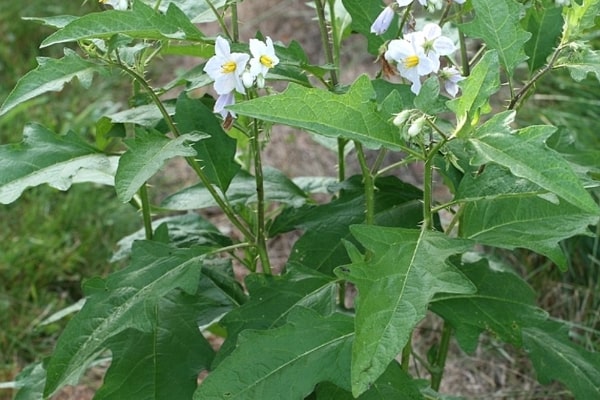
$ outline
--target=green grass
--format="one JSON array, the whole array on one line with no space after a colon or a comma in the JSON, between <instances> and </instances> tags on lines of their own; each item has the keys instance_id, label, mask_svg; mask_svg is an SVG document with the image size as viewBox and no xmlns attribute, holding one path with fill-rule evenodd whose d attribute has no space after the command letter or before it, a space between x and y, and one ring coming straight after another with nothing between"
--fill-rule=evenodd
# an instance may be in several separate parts
<instances>
[{"instance_id":1,"label":"green grass","mask_svg":"<svg viewBox=\"0 0 600 400\"><path fill-rule=\"evenodd\" d=\"M89 185L79 185L66 192L59 192L47 187L38 188L30 191L14 204L0 207L0 289L0 381L9 380L26 364L49 353L62 324L54 324L39 328L36 324L46 317L81 298L81 280L94 276L104 276L116 267L108 262L117 240L139 228L139 219L135 210L131 206L119 203L112 188L96 187Z\"/></svg>"},{"instance_id":2,"label":"green grass","mask_svg":"<svg viewBox=\"0 0 600 400\"><path fill-rule=\"evenodd\" d=\"M0 382L9 381L27 364L49 354L65 321L40 327L39 322L53 313L77 301L81 296L81 280L94 276L104 276L117 267L108 262L117 241L141 226L141 220L131 206L118 203L113 188L79 185L66 192L60 192L45 186L29 190L14 204L0 206ZM54 2L43 2L36 0L24 0L20 2L0 2L0 38L0 103L4 100L19 78L37 65L35 58L39 56L60 57L63 50L60 46L39 50L39 43L52 31L35 23L20 20L20 16L46 16L66 14L77 15L99 10L97 2L92 0L83 5L80 1ZM61 93L51 93L33 100L0 118L0 145L21 141L24 123L36 121L59 133L72 130L89 139L93 139L95 122L105 109L113 107L110 96L122 82L110 78L94 81L93 91L87 91L76 84L67 86ZM7 393L0 390L0 399Z\"/></svg>"}]
</instances>

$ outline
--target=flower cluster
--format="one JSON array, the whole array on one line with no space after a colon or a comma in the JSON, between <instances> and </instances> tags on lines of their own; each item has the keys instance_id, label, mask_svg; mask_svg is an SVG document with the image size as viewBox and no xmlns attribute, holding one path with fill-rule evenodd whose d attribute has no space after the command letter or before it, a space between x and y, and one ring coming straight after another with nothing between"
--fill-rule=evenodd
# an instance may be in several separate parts
<instances>
[{"instance_id":1,"label":"flower cluster","mask_svg":"<svg viewBox=\"0 0 600 400\"><path fill-rule=\"evenodd\" d=\"M434 73L438 73L440 69L440 57L452 54L456 49L452 40L442 35L441 29L437 24L429 23L420 31L407 34L401 39L391 40L384 55L386 61L395 65L399 74L411 82L411 89L413 93L418 94L421 87L421 77ZM458 70L452 67L443 69L439 75L444 81L447 92L454 97L458 90L456 83L462 79Z\"/></svg>"},{"instance_id":2,"label":"flower cluster","mask_svg":"<svg viewBox=\"0 0 600 400\"><path fill-rule=\"evenodd\" d=\"M235 117L234 113L224 108L235 103L235 92L245 95L246 89L256 84L259 88L264 87L265 76L269 70L279 63L279 59L276 55L272 41L268 36L265 42L255 39L250 39L249 44L250 54L232 52L228 41L220 36L215 41L215 54L205 65L204 70L214 81L214 89L219 96L214 107L214 112L219 113L224 119L229 115Z\"/></svg>"}]
</instances>

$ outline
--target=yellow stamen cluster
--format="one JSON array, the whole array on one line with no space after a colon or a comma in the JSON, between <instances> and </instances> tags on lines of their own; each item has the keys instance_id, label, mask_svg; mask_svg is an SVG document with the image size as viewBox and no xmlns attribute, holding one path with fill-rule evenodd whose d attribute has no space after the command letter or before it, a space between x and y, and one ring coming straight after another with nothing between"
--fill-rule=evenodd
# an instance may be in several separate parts
<instances>
[{"instance_id":1,"label":"yellow stamen cluster","mask_svg":"<svg viewBox=\"0 0 600 400\"><path fill-rule=\"evenodd\" d=\"M259 59L260 63L266 67L269 68L273 68L273 61L270 57L266 55L262 55Z\"/></svg>"},{"instance_id":2,"label":"yellow stamen cluster","mask_svg":"<svg viewBox=\"0 0 600 400\"><path fill-rule=\"evenodd\" d=\"M406 57L403 62L405 67L407 68L411 68L416 67L419 63L419 57L416 55L413 55Z\"/></svg>"},{"instance_id":3,"label":"yellow stamen cluster","mask_svg":"<svg viewBox=\"0 0 600 400\"><path fill-rule=\"evenodd\" d=\"M237 67L236 63L233 61L227 61L221 66L222 70L222 73L226 74L235 72L235 71Z\"/></svg>"}]
</instances>

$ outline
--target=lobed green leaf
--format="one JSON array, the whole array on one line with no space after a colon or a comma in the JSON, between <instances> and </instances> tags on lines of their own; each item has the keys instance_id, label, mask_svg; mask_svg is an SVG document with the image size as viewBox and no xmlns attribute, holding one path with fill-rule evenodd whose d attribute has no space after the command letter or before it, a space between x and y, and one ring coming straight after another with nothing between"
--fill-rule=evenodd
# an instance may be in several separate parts
<instances>
[{"instance_id":1,"label":"lobed green leaf","mask_svg":"<svg viewBox=\"0 0 600 400\"><path fill-rule=\"evenodd\" d=\"M135 38L151 40L162 40L166 39L179 40L201 41L204 37L199 30L175 4L171 3L165 14L161 14L145 4L140 0L134 0L132 10L110 10L85 15L69 23L61 29L47 37L42 43L41 48L56 44L96 38L107 39L116 34L121 34Z\"/></svg>"},{"instance_id":2,"label":"lobed green leaf","mask_svg":"<svg viewBox=\"0 0 600 400\"><path fill-rule=\"evenodd\" d=\"M486 331L494 337L518 347L522 347L522 330L528 327L535 326L547 318L547 313L535 306L535 293L529 285L512 271L502 269L496 265L491 266L487 259L471 260L466 254L462 260L451 260L453 264L472 281L477 288L476 293L464 294L440 294L435 296L431 305L431 310L441 316L455 328L457 340L463 350L471 353L476 350L481 332Z\"/></svg>"},{"instance_id":3,"label":"lobed green leaf","mask_svg":"<svg viewBox=\"0 0 600 400\"><path fill-rule=\"evenodd\" d=\"M340 137L360 141L366 146L376 148L383 146L392 149L399 149L402 143L397 127L390 122L391 114L380 112L375 101L376 93L367 75L362 75L352 85L347 93L339 95L319 89L306 88L295 84L290 84L286 91L278 95L262 97L234 105L230 107L236 113L272 122L295 126L322 135L336 138Z\"/></svg>"},{"instance_id":4,"label":"lobed green leaf","mask_svg":"<svg viewBox=\"0 0 600 400\"><path fill-rule=\"evenodd\" d=\"M548 58L558 44L562 31L563 24L562 9L553 5L546 5L542 4L539 6L530 7L523 21L525 29L532 34L531 40L527 41L524 46L524 51L528 57L527 62L529 66L530 74L539 68L545 65Z\"/></svg>"},{"instance_id":5,"label":"lobed green leaf","mask_svg":"<svg viewBox=\"0 0 600 400\"><path fill-rule=\"evenodd\" d=\"M214 351L198 328L196 320L206 306L198 297L177 291L158 301L151 312L153 323L150 332L140 332L129 328L109 340L106 345L112 351L112 360L101 387L94 395L94 399L99 400L117 399L142 400L175 398L182 399L191 398L197 386L198 375L203 369L208 369L214 357Z\"/></svg>"},{"instance_id":6,"label":"lobed green leaf","mask_svg":"<svg viewBox=\"0 0 600 400\"><path fill-rule=\"evenodd\" d=\"M83 86L88 87L91 83L94 73L102 70L101 66L91 61L85 60L72 51L66 51L65 56L59 59L43 58L38 59L39 66L22 77L0 107L0 115L3 115L17 106L31 99L51 91L56 92L61 91L66 83L70 82L76 78Z\"/></svg>"},{"instance_id":7,"label":"lobed green leaf","mask_svg":"<svg viewBox=\"0 0 600 400\"><path fill-rule=\"evenodd\" d=\"M59 190L68 190L72 183L90 182L108 185L113 185L118 157L111 157L104 155L71 132L63 136L58 135L37 124L28 124L23 131L24 139L20 144L14 144L0 146L0 203L8 204L19 198L23 191L30 187L34 187L45 183Z\"/></svg>"},{"instance_id":8,"label":"lobed green leaf","mask_svg":"<svg viewBox=\"0 0 600 400\"><path fill-rule=\"evenodd\" d=\"M554 380L560 381L570 389L576 399L592 399L597 397L600 392L600 354L588 352L571 342L566 324L548 320L536 327L524 328L523 335L524 346L528 353L541 383L547 384Z\"/></svg>"},{"instance_id":9,"label":"lobed green leaf","mask_svg":"<svg viewBox=\"0 0 600 400\"><path fill-rule=\"evenodd\" d=\"M58 340L55 350L47 367L47 380L43 395L50 396L65 384L75 384L83 372L104 348L109 340L127 329L133 329L145 332L151 331L156 321L154 311L157 304L166 295L178 288L189 294L195 294L200 277L202 262L205 257L202 249L179 250L157 242L136 242L133 249L131 265L111 275L105 280L98 278L87 281L86 289L87 300L81 311L71 320Z\"/></svg>"},{"instance_id":10,"label":"lobed green leaf","mask_svg":"<svg viewBox=\"0 0 600 400\"><path fill-rule=\"evenodd\" d=\"M289 269L286 273L279 277L272 277L256 274L249 275L245 281L246 286L251 298L240 307L230 312L221 320L221 324L227 328L227 337L220 349L214 364L217 365L227 358L237 345L239 335L244 331L249 329L256 330L272 329L281 326L286 320L289 314L299 307L309 308L323 315L329 315L334 312L336 304L337 283L330 277L313 270L298 267Z\"/></svg>"},{"instance_id":11,"label":"lobed green leaf","mask_svg":"<svg viewBox=\"0 0 600 400\"><path fill-rule=\"evenodd\" d=\"M129 149L121 156L115 178L115 187L119 200L126 203L131 199L145 182L161 169L166 161L177 156L188 157L196 156L196 151L187 143L197 141L208 137L197 133L181 135L173 140L155 131L146 131L139 128L136 133L136 137L125 141Z\"/></svg>"},{"instance_id":12,"label":"lobed green leaf","mask_svg":"<svg viewBox=\"0 0 600 400\"><path fill-rule=\"evenodd\" d=\"M301 400L311 393L319 382L329 381L343 388L350 388L350 376L348 368L351 355L351 346L354 335L352 318L346 315L334 314L324 317L309 309L299 307L290 314L285 325L274 329L262 331L245 331L241 336L238 345L232 354L221 362L200 385L193 398L198 400L245 399L278 399Z\"/></svg>"},{"instance_id":13,"label":"lobed green leaf","mask_svg":"<svg viewBox=\"0 0 600 400\"><path fill-rule=\"evenodd\" d=\"M207 178L225 193L234 177L241 167L235 160L236 152L236 140L227 135L220 123L211 110L199 100L191 99L184 94L177 99L175 121L181 134L202 132L211 136L193 144L193 148L196 152L196 156Z\"/></svg>"},{"instance_id":14,"label":"lobed green leaf","mask_svg":"<svg viewBox=\"0 0 600 400\"><path fill-rule=\"evenodd\" d=\"M517 177L526 179L564 199L571 204L590 214L600 212L598 206L583 186L577 175L573 172L569 163L556 152L548 148L545 144L545 140L557 129L552 126L531 126L513 133L508 125L514 120L514 112L508 111L496 115L479 128L472 137L467 140L467 144L475 151L476 155L471 162L476 165L492 162L506 167Z\"/></svg>"},{"instance_id":15,"label":"lobed green leaf","mask_svg":"<svg viewBox=\"0 0 600 400\"><path fill-rule=\"evenodd\" d=\"M429 303L438 292L467 294L475 291L473 284L455 267L445 261L449 256L466 251L472 246L471 242L458 239L452 239L441 233L423 230L360 225L351 227L352 233L367 250L372 257L367 261L355 261L349 265L337 268L336 272L340 277L354 283L357 287L359 295L356 301L356 335L352 352L352 392L355 397L366 391L386 369L390 363L401 351L408 341L415 326L426 314Z\"/></svg>"},{"instance_id":16,"label":"lobed green leaf","mask_svg":"<svg viewBox=\"0 0 600 400\"><path fill-rule=\"evenodd\" d=\"M527 59L524 49L524 45L531 37L531 33L527 32L520 26L519 21L524 13L522 5L514 0L472 0L472 5L475 12L475 17L473 21L462 25L462 29L465 34L475 37L483 39L488 47L497 51L500 62L510 77L512 76L516 66Z\"/></svg>"}]
</instances>

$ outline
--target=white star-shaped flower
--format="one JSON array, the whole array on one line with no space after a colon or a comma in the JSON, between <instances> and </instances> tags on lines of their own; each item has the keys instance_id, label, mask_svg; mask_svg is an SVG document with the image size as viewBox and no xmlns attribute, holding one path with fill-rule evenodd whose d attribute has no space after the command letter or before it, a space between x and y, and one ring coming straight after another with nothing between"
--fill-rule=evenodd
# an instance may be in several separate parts
<instances>
[{"instance_id":1,"label":"white star-shaped flower","mask_svg":"<svg viewBox=\"0 0 600 400\"><path fill-rule=\"evenodd\" d=\"M265 43L257 39L249 39L249 46L252 57L250 61L250 73L255 77L261 75L265 77L268 71L279 63L279 59L276 55L271 37L267 37Z\"/></svg>"},{"instance_id":2,"label":"white star-shaped flower","mask_svg":"<svg viewBox=\"0 0 600 400\"><path fill-rule=\"evenodd\" d=\"M241 76L245 69L250 56L243 53L231 53L229 42L225 39L221 37L217 37L215 44L215 56L211 57L204 67L204 71L214 80L214 88L218 95L225 95L235 90L245 95L245 88L242 81Z\"/></svg>"},{"instance_id":3,"label":"white star-shaped flower","mask_svg":"<svg viewBox=\"0 0 600 400\"><path fill-rule=\"evenodd\" d=\"M386 60L395 62L399 74L413 83L411 89L413 93L418 94L421 87L420 77L428 74L434 72L435 65L430 58L427 57L422 46L418 43L409 41L404 39L398 39L390 41L384 56Z\"/></svg>"}]
</instances>

